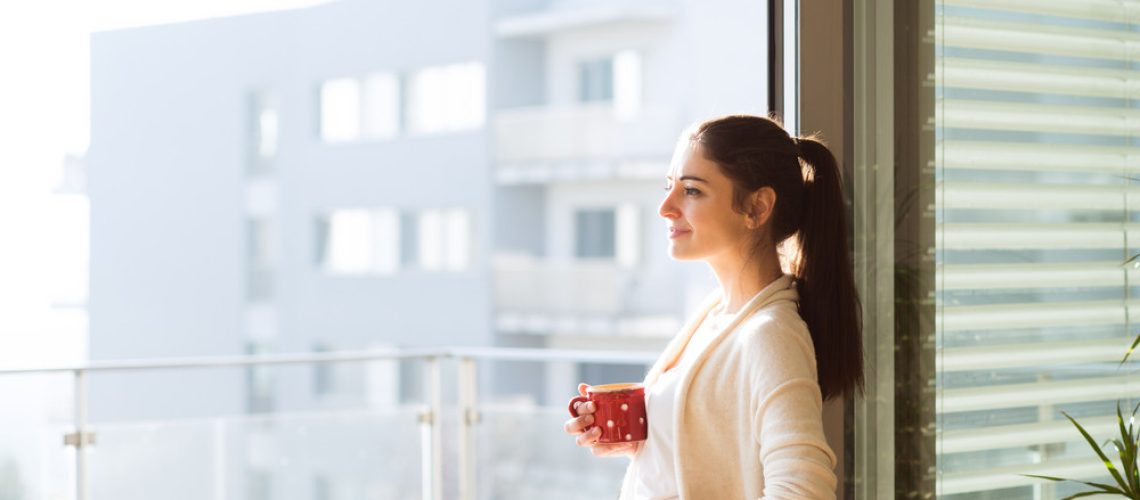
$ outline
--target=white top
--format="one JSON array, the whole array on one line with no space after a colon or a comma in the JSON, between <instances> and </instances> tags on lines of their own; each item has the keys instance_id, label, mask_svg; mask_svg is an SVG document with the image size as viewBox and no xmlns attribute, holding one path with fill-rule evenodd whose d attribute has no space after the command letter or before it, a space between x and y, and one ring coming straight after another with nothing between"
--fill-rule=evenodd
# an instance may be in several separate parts
<instances>
[{"instance_id":1,"label":"white top","mask_svg":"<svg viewBox=\"0 0 1140 500\"><path fill-rule=\"evenodd\" d=\"M633 460L631 470L635 477L634 498L648 500L673 500L678 498L674 454L675 432L673 417L678 386L684 372L690 369L692 363L734 315L723 311L723 303L711 311L691 338L676 366L662 373L654 385L649 387L645 397L649 424L647 439Z\"/></svg>"},{"instance_id":2,"label":"white top","mask_svg":"<svg viewBox=\"0 0 1140 500\"><path fill-rule=\"evenodd\" d=\"M700 351L686 348L709 313L721 302L719 293L711 295L668 346L644 380L651 390L672 371L676 377L671 424L674 496L683 500L724 499L834 500L837 480L834 470L836 459L823 436L822 402L816 376L816 363L811 336L797 309L798 296L792 276L783 276L760 292L713 335L712 341ZM640 457L649 447L643 445L630 463L621 491L621 500L641 499L637 484L652 481L634 469L651 459ZM650 410L651 429L663 416ZM688 355L696 359L681 362ZM676 364L676 370L664 370Z\"/></svg>"}]
</instances>

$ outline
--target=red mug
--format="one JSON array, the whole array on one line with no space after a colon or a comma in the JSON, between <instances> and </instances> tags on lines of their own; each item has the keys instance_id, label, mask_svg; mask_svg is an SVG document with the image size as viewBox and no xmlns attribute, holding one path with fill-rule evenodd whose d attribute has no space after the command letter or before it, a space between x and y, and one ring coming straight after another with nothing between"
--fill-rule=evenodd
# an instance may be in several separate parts
<instances>
[{"instance_id":1,"label":"red mug","mask_svg":"<svg viewBox=\"0 0 1140 500\"><path fill-rule=\"evenodd\" d=\"M579 416L574 405L590 401L595 405L594 422L586 431L596 426L602 430L598 443L616 443L641 441L647 438L648 424L645 403L644 385L636 383L621 383L587 387L587 396L577 396L570 400L568 409L572 417Z\"/></svg>"}]
</instances>

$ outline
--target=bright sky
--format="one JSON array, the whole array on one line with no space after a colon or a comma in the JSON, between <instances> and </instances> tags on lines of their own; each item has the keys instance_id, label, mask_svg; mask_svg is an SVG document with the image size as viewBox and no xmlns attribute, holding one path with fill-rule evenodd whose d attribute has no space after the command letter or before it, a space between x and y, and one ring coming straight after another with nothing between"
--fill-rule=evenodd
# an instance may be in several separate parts
<instances>
[{"instance_id":1,"label":"bright sky","mask_svg":"<svg viewBox=\"0 0 1140 500\"><path fill-rule=\"evenodd\" d=\"M89 39L91 32L315 5L328 0L11 0L0 2L0 366L53 364L80 361L85 355L86 318L83 312L52 310L51 303L85 299L87 258L87 206L84 197L53 194L60 181L65 154L84 154L89 140Z\"/></svg>"}]
</instances>

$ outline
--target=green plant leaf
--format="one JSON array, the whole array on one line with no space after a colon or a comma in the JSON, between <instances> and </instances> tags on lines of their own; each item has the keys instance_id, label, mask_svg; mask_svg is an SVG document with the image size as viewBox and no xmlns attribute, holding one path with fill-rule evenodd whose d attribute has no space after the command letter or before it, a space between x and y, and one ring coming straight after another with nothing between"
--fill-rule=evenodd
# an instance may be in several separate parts
<instances>
[{"instance_id":1,"label":"green plant leaf","mask_svg":"<svg viewBox=\"0 0 1140 500\"><path fill-rule=\"evenodd\" d=\"M1103 495L1108 493L1101 491L1086 491L1088 492L1083 492L1075 494L1065 497L1060 500L1068 500L1076 498L1091 496L1096 495Z\"/></svg>"},{"instance_id":2,"label":"green plant leaf","mask_svg":"<svg viewBox=\"0 0 1140 500\"><path fill-rule=\"evenodd\" d=\"M1134 497L1136 492L1140 492L1140 479L1139 481L1136 474L1135 449L1133 446L1133 438L1129 429L1131 425L1127 429L1125 426L1119 401L1117 401L1116 407L1116 411L1118 423L1118 428L1121 438L1113 441L1118 450L1121 460L1123 470L1126 481L1125 485L1128 493Z\"/></svg>"},{"instance_id":3,"label":"green plant leaf","mask_svg":"<svg viewBox=\"0 0 1140 500\"><path fill-rule=\"evenodd\" d=\"M1124 267L1131 265L1140 267L1140 252L1132 256L1122 263L1121 266Z\"/></svg>"},{"instance_id":4,"label":"green plant leaf","mask_svg":"<svg viewBox=\"0 0 1140 500\"><path fill-rule=\"evenodd\" d=\"M1077 421L1066 412L1061 412L1078 430L1086 440L1090 446L1101 459L1107 470L1111 473L1117 484L1126 489L1128 484L1120 474L1113 462L1109 460L1093 438Z\"/></svg>"},{"instance_id":5,"label":"green plant leaf","mask_svg":"<svg viewBox=\"0 0 1140 500\"><path fill-rule=\"evenodd\" d=\"M1126 363L1133 352L1137 347L1140 343L1140 334L1138 334L1132 343L1122 359L1119 364L1121 366Z\"/></svg>"},{"instance_id":6,"label":"green plant leaf","mask_svg":"<svg viewBox=\"0 0 1140 500\"><path fill-rule=\"evenodd\" d=\"M1048 480L1058 482L1071 482L1084 484L1102 490L1091 494L1118 494L1127 496L1126 492L1114 486L1100 483L1092 482L1048 476L1028 474L1022 474L1022 476Z\"/></svg>"}]
</instances>

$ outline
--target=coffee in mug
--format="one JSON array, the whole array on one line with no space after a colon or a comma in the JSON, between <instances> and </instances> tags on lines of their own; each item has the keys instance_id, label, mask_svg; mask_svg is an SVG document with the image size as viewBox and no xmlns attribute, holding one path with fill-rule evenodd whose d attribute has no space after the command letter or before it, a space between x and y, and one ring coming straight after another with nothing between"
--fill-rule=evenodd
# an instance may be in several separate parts
<instances>
[{"instance_id":1,"label":"coffee in mug","mask_svg":"<svg viewBox=\"0 0 1140 500\"><path fill-rule=\"evenodd\" d=\"M586 431L596 426L602 430L598 443L616 443L641 441L647 438L648 423L645 402L644 385L637 383L620 383L587 387L587 396L577 396L570 401L568 409L572 417L578 417L575 405L589 401L595 404L594 422Z\"/></svg>"}]
</instances>

